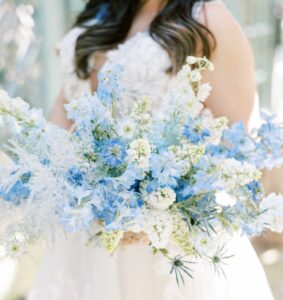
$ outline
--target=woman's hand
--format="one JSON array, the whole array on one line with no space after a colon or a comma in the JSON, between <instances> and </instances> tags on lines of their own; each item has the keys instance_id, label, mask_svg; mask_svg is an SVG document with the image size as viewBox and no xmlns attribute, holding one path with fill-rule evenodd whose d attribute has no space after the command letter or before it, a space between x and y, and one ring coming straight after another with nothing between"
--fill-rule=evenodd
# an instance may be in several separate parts
<instances>
[{"instance_id":1,"label":"woman's hand","mask_svg":"<svg viewBox=\"0 0 283 300\"><path fill-rule=\"evenodd\" d=\"M121 241L121 245L124 246L130 245L134 245L138 244L145 245L149 244L149 239L146 233L142 232L138 233L130 232L126 232L128 233L124 233L124 236L122 240Z\"/></svg>"}]
</instances>

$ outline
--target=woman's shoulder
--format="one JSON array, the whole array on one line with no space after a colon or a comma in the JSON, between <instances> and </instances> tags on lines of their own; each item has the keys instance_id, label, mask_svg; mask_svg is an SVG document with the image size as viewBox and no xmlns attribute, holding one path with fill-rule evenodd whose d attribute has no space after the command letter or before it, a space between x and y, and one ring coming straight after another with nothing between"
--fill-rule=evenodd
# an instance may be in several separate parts
<instances>
[{"instance_id":1,"label":"woman's shoulder","mask_svg":"<svg viewBox=\"0 0 283 300\"><path fill-rule=\"evenodd\" d=\"M217 9L225 8L225 4L220 0L202 0L198 1L194 4L192 14L196 19L202 18L202 16L205 10L210 9L216 8Z\"/></svg>"}]
</instances>

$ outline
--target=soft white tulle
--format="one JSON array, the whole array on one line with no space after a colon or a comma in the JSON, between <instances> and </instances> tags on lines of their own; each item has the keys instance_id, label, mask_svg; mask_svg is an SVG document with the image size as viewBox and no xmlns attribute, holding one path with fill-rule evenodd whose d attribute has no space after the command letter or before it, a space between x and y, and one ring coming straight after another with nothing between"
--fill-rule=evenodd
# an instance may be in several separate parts
<instances>
[{"instance_id":1,"label":"soft white tulle","mask_svg":"<svg viewBox=\"0 0 283 300\"><path fill-rule=\"evenodd\" d=\"M106 254L104 250L96 247L86 246L84 237L80 234L67 239L63 238L58 241L53 249L48 252L44 260L32 291L29 296L28 300L269 300L273 299L268 286L264 273L256 255L249 241L244 238L235 238L229 247L229 252L236 255L229 260L229 264L225 268L226 277L217 277L211 265L194 265L194 279L188 279L185 286L178 287L175 280L174 276L168 274L169 266L167 261L162 257L152 255L148 247L141 245L123 247L112 257Z\"/></svg>"},{"instance_id":2,"label":"soft white tulle","mask_svg":"<svg viewBox=\"0 0 283 300\"><path fill-rule=\"evenodd\" d=\"M230 260L229 264L225 270L227 278L219 278L213 270L212 266L203 264L194 266L194 280L189 279L184 287L178 287L174 277L168 274L169 268L168 262L159 256L153 256L148 247L141 245L129 246L119 249L117 253L111 257L103 250L91 245L85 246L86 238L79 233L71 237L63 237L58 239L54 247L46 252L32 290L27 300L269 300L273 299L262 268L254 251L248 240L244 238L235 237L229 247L229 253L237 255ZM170 65L169 55L151 38L147 32L140 32L107 55L107 61L103 69L110 67L114 64L121 63L125 69L122 82L127 91L127 95L120 104L120 109L124 110L139 96L146 94L152 97L153 103L153 113L157 115L162 103L162 99L169 85L174 83L174 78L168 76L166 71ZM76 40L83 30L75 27L64 39L61 44L61 60L65 77L65 96L70 99L89 89L89 83L78 80L74 72L74 46ZM200 6L196 6L193 12L198 13Z\"/></svg>"}]
</instances>

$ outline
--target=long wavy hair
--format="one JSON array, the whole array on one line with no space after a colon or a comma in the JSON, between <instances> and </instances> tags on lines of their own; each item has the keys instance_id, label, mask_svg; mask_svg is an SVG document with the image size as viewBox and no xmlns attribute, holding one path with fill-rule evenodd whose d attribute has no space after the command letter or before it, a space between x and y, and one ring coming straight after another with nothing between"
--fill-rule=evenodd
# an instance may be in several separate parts
<instances>
[{"instance_id":1,"label":"long wavy hair","mask_svg":"<svg viewBox=\"0 0 283 300\"><path fill-rule=\"evenodd\" d=\"M76 73L81 79L85 79L89 78L91 72L88 62L93 53L97 51L106 51L114 48L126 39L132 24L137 13L146 0L89 0L84 10L78 17L75 26L79 26L86 29L84 33L79 36L76 44L75 55ZM168 52L172 62L172 67L169 71L176 73L183 65L187 56L196 54L197 49L201 49L201 54L209 58L215 44L215 40L211 32L206 27L199 23L192 17L194 4L201 0L168 0L165 6L158 14L150 25L149 32L152 38Z\"/></svg>"}]
</instances>

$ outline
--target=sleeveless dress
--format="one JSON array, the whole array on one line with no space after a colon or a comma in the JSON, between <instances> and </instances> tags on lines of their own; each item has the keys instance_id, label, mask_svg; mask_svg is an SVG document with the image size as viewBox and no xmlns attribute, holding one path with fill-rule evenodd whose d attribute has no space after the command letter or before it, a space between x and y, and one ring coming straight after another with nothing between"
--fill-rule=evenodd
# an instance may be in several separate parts
<instances>
[{"instance_id":1,"label":"sleeveless dress","mask_svg":"<svg viewBox=\"0 0 283 300\"><path fill-rule=\"evenodd\" d=\"M235 237L229 245L230 253L235 254L225 269L226 277L219 277L210 265L201 264L194 267L193 279L188 278L185 285L178 287L174 276L169 275L167 262L162 256L153 256L150 249L145 245L137 245L121 246L113 256L106 254L104 250L91 244L86 246L86 236L80 232L70 237L63 236L55 242L54 246L47 250L43 258L32 289L26 299L31 300L273 300L272 296L261 265L249 241L245 238ZM153 113L157 115L162 103L162 99L169 85L174 83L174 79L165 72L170 66L170 59L166 51L161 48L150 36L148 32L140 32L122 44L118 48L107 53L107 60L103 67L102 71L118 63L123 65L125 70L123 75L122 82L127 91L119 109L127 109L137 97L146 94L151 96L153 103ZM64 76L64 91L67 99L73 98L90 89L89 82L79 80L75 75L73 62L75 42L84 29L75 28L62 40L60 53ZM194 16L196 17L201 6L197 4L194 8ZM222 4L218 1L212 1L211 5Z\"/></svg>"}]
</instances>

